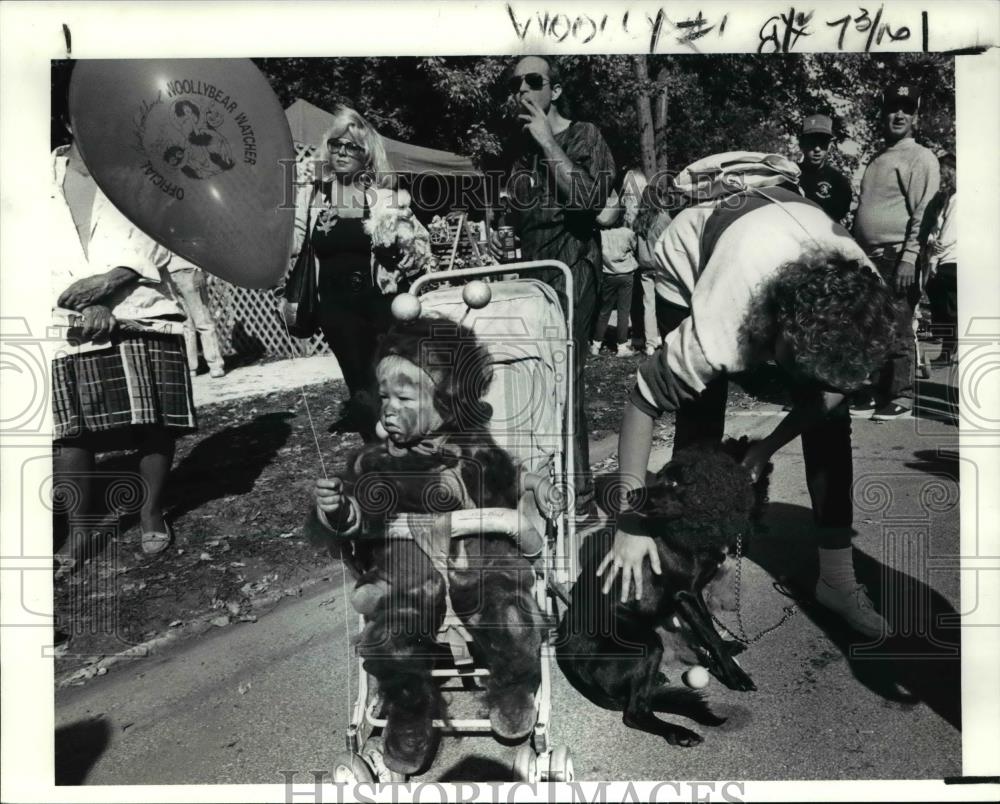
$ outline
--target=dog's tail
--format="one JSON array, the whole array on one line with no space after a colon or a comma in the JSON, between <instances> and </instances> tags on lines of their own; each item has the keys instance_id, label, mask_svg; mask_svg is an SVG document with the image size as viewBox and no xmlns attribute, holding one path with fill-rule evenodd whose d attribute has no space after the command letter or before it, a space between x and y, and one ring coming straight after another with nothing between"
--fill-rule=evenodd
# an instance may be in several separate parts
<instances>
[{"instance_id":1,"label":"dog's tail","mask_svg":"<svg viewBox=\"0 0 1000 804\"><path fill-rule=\"evenodd\" d=\"M653 694L650 706L651 710L657 712L677 714L691 719L700 724L710 726L719 726L726 722L726 719L715 714L710 708L703 695L699 692L683 687L671 685L664 685L656 689Z\"/></svg>"}]
</instances>

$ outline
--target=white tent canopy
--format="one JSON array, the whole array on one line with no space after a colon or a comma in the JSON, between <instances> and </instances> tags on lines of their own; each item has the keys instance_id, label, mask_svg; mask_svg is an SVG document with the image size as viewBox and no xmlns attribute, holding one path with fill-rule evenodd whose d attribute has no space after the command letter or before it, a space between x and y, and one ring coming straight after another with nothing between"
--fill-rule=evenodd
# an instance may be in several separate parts
<instances>
[{"instance_id":1,"label":"white tent canopy","mask_svg":"<svg viewBox=\"0 0 1000 804\"><path fill-rule=\"evenodd\" d=\"M445 151L400 142L383 136L388 159L396 172L412 174L465 175L482 175L469 158ZM333 122L332 114L302 99L298 99L285 111L294 143L305 146L318 146L323 135Z\"/></svg>"}]
</instances>

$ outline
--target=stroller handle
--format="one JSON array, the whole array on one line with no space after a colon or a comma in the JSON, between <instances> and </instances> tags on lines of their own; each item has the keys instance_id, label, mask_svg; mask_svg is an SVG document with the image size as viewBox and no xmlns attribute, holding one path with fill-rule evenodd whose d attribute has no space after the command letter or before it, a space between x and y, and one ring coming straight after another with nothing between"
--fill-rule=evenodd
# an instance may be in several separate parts
<instances>
[{"instance_id":1,"label":"stroller handle","mask_svg":"<svg viewBox=\"0 0 1000 804\"><path fill-rule=\"evenodd\" d=\"M436 514L420 514L414 513L400 514L386 518L381 536L390 539L415 539L422 541L430 535L453 539L488 533L507 536L513 539L524 556L533 557L542 551L543 540L537 529L516 509L498 508L479 508Z\"/></svg>"},{"instance_id":2,"label":"stroller handle","mask_svg":"<svg viewBox=\"0 0 1000 804\"><path fill-rule=\"evenodd\" d=\"M423 274L414 281L410 289L411 294L418 295L423 286L444 280L528 272L546 269L559 271L562 275L565 283L565 294L569 300L575 299L573 286L574 280L572 271L564 262L555 260L534 260L528 261L440 271ZM573 333L573 306L571 302L565 311L568 332Z\"/></svg>"}]
</instances>

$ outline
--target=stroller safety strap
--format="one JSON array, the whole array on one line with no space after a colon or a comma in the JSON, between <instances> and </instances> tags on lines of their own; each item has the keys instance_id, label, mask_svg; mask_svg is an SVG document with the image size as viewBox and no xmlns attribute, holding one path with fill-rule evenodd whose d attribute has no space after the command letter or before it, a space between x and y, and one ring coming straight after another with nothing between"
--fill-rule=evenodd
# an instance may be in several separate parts
<instances>
[{"instance_id":1,"label":"stroller safety strap","mask_svg":"<svg viewBox=\"0 0 1000 804\"><path fill-rule=\"evenodd\" d=\"M468 509L438 514L401 514L387 518L377 538L412 539L433 559L437 553L446 557L450 551L450 540L486 533L506 535L513 539L524 556L531 558L538 555L542 549L542 537L527 513L520 510L521 506L517 509L495 508Z\"/></svg>"}]
</instances>

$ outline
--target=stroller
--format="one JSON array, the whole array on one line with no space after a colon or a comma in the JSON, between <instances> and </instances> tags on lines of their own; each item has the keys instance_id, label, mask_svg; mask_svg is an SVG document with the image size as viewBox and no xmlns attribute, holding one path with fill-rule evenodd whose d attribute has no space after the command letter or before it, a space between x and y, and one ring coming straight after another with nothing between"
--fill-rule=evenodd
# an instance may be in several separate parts
<instances>
[{"instance_id":1,"label":"stroller","mask_svg":"<svg viewBox=\"0 0 1000 804\"><path fill-rule=\"evenodd\" d=\"M536 261L431 273L415 281L410 294L419 298L421 312L436 313L471 328L490 351L495 377L486 398L493 411L490 428L493 437L525 470L546 475L552 484L554 498L569 496L573 478L572 417L573 406L572 301L564 315L557 293L543 281L523 276L542 269L561 271L565 275L568 298L572 300L572 275L562 262ZM385 538L414 538L419 529L446 528L451 539L482 532L507 533L535 563L534 596L554 625L577 571L574 518L556 510L572 509L572 499L543 515L526 495L518 510L483 509L434 515L400 514L390 519ZM333 768L334 781L351 783L406 781L406 777L385 767L378 732L385 726L376 682L365 673L360 656L357 661L359 682L346 736L347 750L336 757ZM529 742L517 747L512 767L515 779L531 782L573 780L573 766L567 747L550 745L550 665L552 657L552 633L548 628L541 643L541 683L535 695L536 720ZM449 611L437 639L451 648L451 661L431 673L443 680L442 692L453 695L473 691L489 671L476 666L458 637L464 630L458 618ZM444 734L492 733L488 717L436 720L432 724ZM493 282L471 281L492 275L498 276Z\"/></svg>"}]
</instances>

